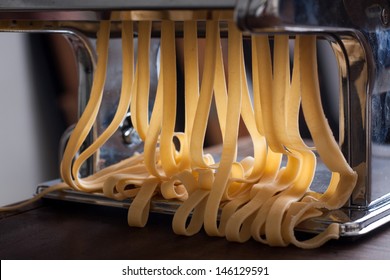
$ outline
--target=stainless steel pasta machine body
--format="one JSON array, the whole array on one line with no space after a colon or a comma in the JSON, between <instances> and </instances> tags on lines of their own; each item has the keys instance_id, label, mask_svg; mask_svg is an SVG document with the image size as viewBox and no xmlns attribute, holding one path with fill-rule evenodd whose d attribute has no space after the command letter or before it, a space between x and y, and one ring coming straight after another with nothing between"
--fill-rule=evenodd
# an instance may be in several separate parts
<instances>
[{"instance_id":1,"label":"stainless steel pasta machine body","mask_svg":"<svg viewBox=\"0 0 390 280\"><path fill-rule=\"evenodd\" d=\"M78 62L79 82L79 111L82 112L87 101L92 82L95 57L94 40L99 21L103 19L112 20L112 44L110 55L119 68L108 70L113 72L120 71L120 56L115 41L121 27L120 20L154 20L153 30L158 32L158 22L164 19L171 19L179 22L185 20L197 20L201 22L210 19L229 20L233 19L246 35L257 33L268 34L287 33L293 36L304 33L317 34L319 38L329 42L338 65L340 85L338 105L339 117L339 145L349 164L360 176L353 194L343 209L326 213L322 217L305 222L300 228L306 231L319 232L332 221L339 222L342 236L361 235L389 221L390 217L390 41L390 2L383 0L362 1L350 0L310 0L244 0L186 1L182 0L162 1L116 0L106 1L100 0L82 1L70 0L66 1L54 0L50 1L34 0L3 0L0 4L0 32L50 32L62 34L69 39ZM103 147L99 156L89 161L83 172L87 175L102 167L102 162L107 165L142 149L142 143L131 130L131 124L124 123L121 130ZM119 206L126 206L129 202L113 202L98 196L69 192L65 194L50 194L49 196L58 198ZM88 141L92 141L99 130L104 129L105 121L111 114L110 109L118 97L105 97L101 114ZM173 212L176 206L162 201L154 201L154 211ZM106 91L119 92L120 82L114 78L106 87ZM152 46L151 55L158 57L158 40ZM157 66L152 64L151 80L157 80Z\"/></svg>"}]
</instances>

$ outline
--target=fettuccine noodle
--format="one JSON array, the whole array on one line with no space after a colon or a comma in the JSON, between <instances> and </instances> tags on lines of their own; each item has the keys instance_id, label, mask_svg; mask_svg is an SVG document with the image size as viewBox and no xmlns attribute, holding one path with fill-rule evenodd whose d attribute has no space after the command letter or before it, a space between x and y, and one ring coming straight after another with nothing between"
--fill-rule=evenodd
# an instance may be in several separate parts
<instances>
[{"instance_id":1,"label":"fettuccine noodle","mask_svg":"<svg viewBox=\"0 0 390 280\"><path fill-rule=\"evenodd\" d=\"M150 93L149 68L149 51L152 22L148 21L138 22L138 52L134 71L133 23L129 21L122 22L122 37L123 67L122 88L116 114L107 129L100 135L82 152L78 154L97 117L102 98L106 75L110 21L101 21L97 42L98 61L89 101L68 142L61 165L61 175L64 182L47 191L70 188L86 192L99 192L113 199L120 200L131 198L132 202L128 212L128 225L142 227L147 223L151 201L156 195L167 200L182 201L173 218L172 225L174 233L190 236L204 228L208 235L224 237L232 241L243 242L251 238L272 246L285 246L292 244L304 248L314 248L320 246L328 240L339 237L339 224L332 224L322 233L308 240L297 240L294 230L299 223L309 218L321 215L321 209L338 209L344 205L356 184L357 176L345 160L331 132L322 108L318 83L315 35L300 35L295 37L294 44L293 66L291 72L289 46L291 41L288 35L274 35L273 51L267 35L255 35L251 36L252 68L251 77L247 77L243 47L243 36L233 22L228 22L228 59L224 62L218 21L210 20L206 23L204 68L199 70L197 22L193 21L184 22L185 127L183 132L175 131L177 94L175 22L166 20L161 22L161 50L158 86L155 93ZM85 178L80 178L79 172L81 167L117 130L129 109L134 127L144 142L144 151ZM204 153L204 144L213 98L215 103L222 140L222 150L219 162L211 155ZM314 149L333 175L327 190L324 194L309 192L316 169L317 160ZM240 160L237 155L240 123L246 127L253 146L254 153ZM298 121L301 106L314 143L315 148L307 146L300 135ZM154 97L153 111L149 116L149 94ZM287 159L286 165L282 167L282 157Z\"/></svg>"}]
</instances>

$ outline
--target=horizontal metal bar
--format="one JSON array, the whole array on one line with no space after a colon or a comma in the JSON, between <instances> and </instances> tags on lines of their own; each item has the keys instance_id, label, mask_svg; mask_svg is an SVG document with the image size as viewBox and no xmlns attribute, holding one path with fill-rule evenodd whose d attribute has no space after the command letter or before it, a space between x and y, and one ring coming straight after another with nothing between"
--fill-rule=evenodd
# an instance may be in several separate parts
<instances>
[{"instance_id":1,"label":"horizontal metal bar","mask_svg":"<svg viewBox=\"0 0 390 280\"><path fill-rule=\"evenodd\" d=\"M298 231L313 233L319 233L324 231L330 223L340 223L340 235L345 237L352 236L358 236L363 235L377 228L390 221L390 200L383 200L381 205L373 209L365 209L359 210L343 209L326 212L323 216L307 220L299 225L297 228ZM71 190L60 191L52 192L45 195L47 199L61 200L82 203L105 206L123 208L127 208L132 204L132 199L127 199L119 201L108 198L99 193L85 193ZM151 202L150 212L173 215L181 203L177 201L168 201L161 198L154 198ZM38 194L53 185L60 182L60 179L48 182L42 183L37 189L36 193ZM356 216L356 220L348 216Z\"/></svg>"},{"instance_id":2,"label":"horizontal metal bar","mask_svg":"<svg viewBox=\"0 0 390 280\"><path fill-rule=\"evenodd\" d=\"M63 10L122 10L159 9L220 9L233 9L236 4L236 0L198 0L194 1L188 0L112 0L109 1L105 0L79 1L81 0L65 0L67 1L59 0L2 0L0 3L0 11L22 11Z\"/></svg>"}]
</instances>

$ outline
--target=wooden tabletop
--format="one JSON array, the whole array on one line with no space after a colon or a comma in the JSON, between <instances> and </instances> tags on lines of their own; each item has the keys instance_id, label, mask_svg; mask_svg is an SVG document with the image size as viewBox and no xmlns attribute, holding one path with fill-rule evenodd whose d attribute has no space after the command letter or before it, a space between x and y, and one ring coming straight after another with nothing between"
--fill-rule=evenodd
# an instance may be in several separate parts
<instances>
[{"instance_id":1,"label":"wooden tabletop","mask_svg":"<svg viewBox=\"0 0 390 280\"><path fill-rule=\"evenodd\" d=\"M15 212L0 214L0 259L7 259L277 259L390 259L390 223L367 235L353 239L344 238L328 242L321 248L310 250L304 250L291 246L284 248L270 247L252 240L242 244L229 242L223 238L209 237L203 231L192 237L176 236L171 229L172 216L161 214L151 214L148 224L145 228L130 228L127 224L127 210L123 209L61 201L44 200L29 207Z\"/></svg>"}]
</instances>

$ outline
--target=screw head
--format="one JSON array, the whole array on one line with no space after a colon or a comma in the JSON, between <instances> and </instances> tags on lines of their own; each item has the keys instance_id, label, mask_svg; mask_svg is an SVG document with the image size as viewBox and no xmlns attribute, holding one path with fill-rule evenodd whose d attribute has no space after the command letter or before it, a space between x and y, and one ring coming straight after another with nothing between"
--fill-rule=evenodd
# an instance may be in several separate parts
<instances>
[{"instance_id":1,"label":"screw head","mask_svg":"<svg viewBox=\"0 0 390 280\"><path fill-rule=\"evenodd\" d=\"M383 8L381 12L381 21L384 26L388 26L390 22L390 12L388 8Z\"/></svg>"},{"instance_id":2,"label":"screw head","mask_svg":"<svg viewBox=\"0 0 390 280\"><path fill-rule=\"evenodd\" d=\"M128 113L120 127L121 132L122 134L122 138L125 144L128 145L133 145L137 144L141 141L138 134L135 129L132 123L131 119L131 115L132 114Z\"/></svg>"}]
</instances>

